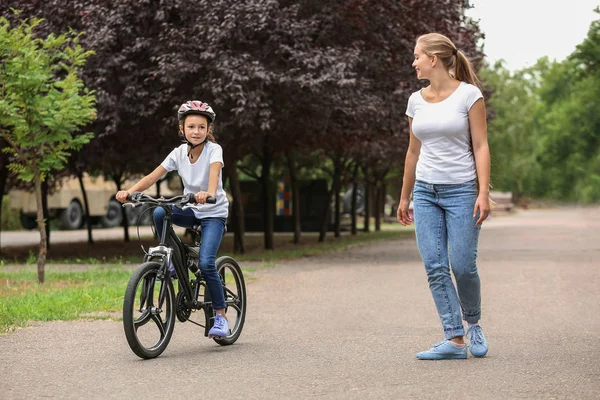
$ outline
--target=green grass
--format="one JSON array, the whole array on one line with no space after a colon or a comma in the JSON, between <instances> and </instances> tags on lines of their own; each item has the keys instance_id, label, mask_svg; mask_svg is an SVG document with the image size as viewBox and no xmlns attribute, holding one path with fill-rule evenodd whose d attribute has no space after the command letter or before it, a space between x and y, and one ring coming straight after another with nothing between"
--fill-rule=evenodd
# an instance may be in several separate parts
<instances>
[{"instance_id":1,"label":"green grass","mask_svg":"<svg viewBox=\"0 0 600 400\"><path fill-rule=\"evenodd\" d=\"M68 256L69 252L61 253L59 245L54 246L49 254L46 270L46 283L37 284L37 269L35 253L30 250L18 265L7 265L12 261L10 257L0 261L0 334L8 332L17 327L27 326L31 321L71 320L85 318L97 319L108 313L121 312L123 295L132 271L131 265L127 266L123 262L133 262L135 266L141 261L143 254L138 244L135 240L131 246L126 247L121 243L117 245L105 243L96 245L103 247L104 258L90 256L80 257ZM243 255L236 255L232 253L231 237L224 241L219 255L232 255L242 266L248 282L255 280L254 273L257 269L276 266L278 261L346 250L352 247L380 240L393 239L412 234L412 230L402 229L393 229L376 232L363 233L353 236L346 233L337 239L329 232L324 243L318 243L315 235L303 234L300 244L293 244L291 235L275 235L275 250L267 251L263 249L263 237L254 235L247 237L247 253ZM73 252L81 254L89 254L83 247L89 245L70 243L69 251L78 246L83 246ZM259 265L244 267L244 261L261 261ZM125 249L131 247L136 251L126 256L118 253L126 253ZM108 259L114 260L107 264Z\"/></svg>"},{"instance_id":2,"label":"green grass","mask_svg":"<svg viewBox=\"0 0 600 400\"><path fill-rule=\"evenodd\" d=\"M46 272L46 282L42 284L37 284L37 266L26 266L16 271L12 268L6 267L0 268L0 333L8 331L15 327L27 326L30 321L72 320L81 318L81 314L100 312L118 312L122 306L122 298L131 270L120 266L110 266L88 269L84 271L60 271L49 268Z\"/></svg>"}]
</instances>

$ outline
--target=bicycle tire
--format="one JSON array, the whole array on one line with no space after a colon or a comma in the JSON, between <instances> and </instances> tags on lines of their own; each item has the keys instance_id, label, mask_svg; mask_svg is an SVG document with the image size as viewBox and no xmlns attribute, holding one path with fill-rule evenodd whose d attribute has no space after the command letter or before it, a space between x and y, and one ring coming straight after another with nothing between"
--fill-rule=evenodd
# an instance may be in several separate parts
<instances>
[{"instance_id":1,"label":"bicycle tire","mask_svg":"<svg viewBox=\"0 0 600 400\"><path fill-rule=\"evenodd\" d=\"M159 280L155 279L162 263L151 261L142 264L135 270L129 281L125 293L123 307L123 325L128 344L134 353L141 358L148 359L158 357L166 348L173 333L176 315L176 301L174 287L170 278ZM157 341L149 346L145 344L147 335L150 343L154 340L152 331L141 333L137 331L149 322L153 322L156 326L159 337ZM160 291L163 286L166 291L163 305L158 304ZM142 314L136 317L136 312ZM160 316L164 316L164 321Z\"/></svg>"},{"instance_id":2,"label":"bicycle tire","mask_svg":"<svg viewBox=\"0 0 600 400\"><path fill-rule=\"evenodd\" d=\"M224 256L216 260L215 265L218 272L222 279L226 302L235 300L236 306L227 306L226 313L230 323L230 334L225 337L214 337L213 340L221 346L225 346L230 345L236 342L241 334L244 325L247 305L246 298L246 289L245 282L241 268L237 262L232 257ZM226 268L231 271L234 285L224 279L224 275ZM234 316L229 314L233 308L235 311L235 319L229 318Z\"/></svg>"}]
</instances>

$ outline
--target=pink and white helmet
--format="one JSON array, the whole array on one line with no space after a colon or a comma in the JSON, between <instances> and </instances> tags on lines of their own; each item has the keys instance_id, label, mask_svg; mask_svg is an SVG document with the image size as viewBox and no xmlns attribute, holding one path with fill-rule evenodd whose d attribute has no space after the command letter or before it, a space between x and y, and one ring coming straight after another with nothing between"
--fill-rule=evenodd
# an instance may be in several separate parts
<instances>
[{"instance_id":1,"label":"pink and white helmet","mask_svg":"<svg viewBox=\"0 0 600 400\"><path fill-rule=\"evenodd\" d=\"M206 103L201 101L194 100L185 102L181 105L178 111L178 119L181 123L187 115L200 115L204 116L208 119L208 123L213 123L216 117L216 115L212 108Z\"/></svg>"}]
</instances>

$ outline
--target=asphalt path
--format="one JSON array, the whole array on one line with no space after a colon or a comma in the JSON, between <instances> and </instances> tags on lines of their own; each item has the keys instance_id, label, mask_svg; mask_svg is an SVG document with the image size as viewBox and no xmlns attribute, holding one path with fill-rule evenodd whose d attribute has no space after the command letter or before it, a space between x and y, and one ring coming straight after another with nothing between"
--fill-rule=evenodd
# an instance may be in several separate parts
<instances>
[{"instance_id":1,"label":"asphalt path","mask_svg":"<svg viewBox=\"0 0 600 400\"><path fill-rule=\"evenodd\" d=\"M479 261L483 298L482 326L491 346L487 358L445 361L418 361L414 355L442 338L442 332L428 288L425 274L413 238L381 242L340 253L285 262L257 271L248 286L248 311L245 329L235 346L221 347L203 336L200 328L179 321L168 349L157 359L141 360L128 348L120 321L84 321L39 323L0 337L0 399L130 399L134 398L305 399L600 399L600 239L600 208L565 208L561 209L521 211L516 215L492 219L484 224L480 241Z\"/></svg>"}]
</instances>

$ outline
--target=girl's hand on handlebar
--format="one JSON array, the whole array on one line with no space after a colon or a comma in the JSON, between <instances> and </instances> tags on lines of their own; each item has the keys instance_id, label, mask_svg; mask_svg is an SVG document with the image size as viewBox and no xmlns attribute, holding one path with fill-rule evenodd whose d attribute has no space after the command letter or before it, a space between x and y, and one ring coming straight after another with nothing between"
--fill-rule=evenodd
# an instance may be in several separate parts
<instances>
[{"instance_id":1,"label":"girl's hand on handlebar","mask_svg":"<svg viewBox=\"0 0 600 400\"><path fill-rule=\"evenodd\" d=\"M194 197L197 204L205 204L208 197L214 197L209 192L203 191L199 191L201 192L197 192Z\"/></svg>"},{"instance_id":2,"label":"girl's hand on handlebar","mask_svg":"<svg viewBox=\"0 0 600 400\"><path fill-rule=\"evenodd\" d=\"M127 191L118 191L115 196L116 199L122 203L124 203L127 201L127 197L131 194Z\"/></svg>"}]
</instances>

